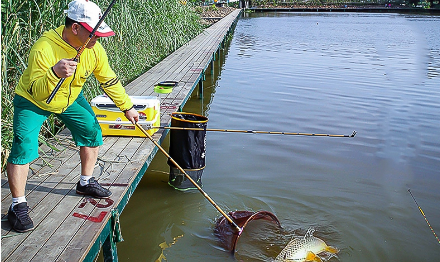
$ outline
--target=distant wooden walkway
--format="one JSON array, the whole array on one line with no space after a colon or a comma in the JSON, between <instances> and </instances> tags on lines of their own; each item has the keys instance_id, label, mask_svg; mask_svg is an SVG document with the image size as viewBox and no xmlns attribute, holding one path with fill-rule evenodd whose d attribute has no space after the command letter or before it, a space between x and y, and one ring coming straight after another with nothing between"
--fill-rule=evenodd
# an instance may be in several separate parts
<instances>
[{"instance_id":1,"label":"distant wooden walkway","mask_svg":"<svg viewBox=\"0 0 440 262\"><path fill-rule=\"evenodd\" d=\"M117 261L116 242L118 242L119 217L157 151L153 143L146 138L116 137L105 137L104 144L100 149L98 161L94 174L101 184L109 188L113 193L112 197L106 200L90 199L76 194L75 189L80 173L79 148L75 147L68 130L56 138L55 148L40 146L40 158L31 164L26 191L28 203L31 208L30 215L36 227L34 231L20 234L12 231L5 217L11 201L10 190L4 173L1 178L2 186L1 260L7 261L93 261L102 247L106 261ZM226 37L236 22L241 10L236 10L207 29L194 39L173 53L147 72L125 87L129 95L154 95L154 85L161 81L172 80L180 82L171 94L161 94L161 125L170 125L170 113L180 110L196 87L202 87L204 72L212 62L224 43ZM161 143L168 131L161 130L152 137Z\"/></svg>"},{"instance_id":2,"label":"distant wooden walkway","mask_svg":"<svg viewBox=\"0 0 440 262\"><path fill-rule=\"evenodd\" d=\"M431 8L431 9L418 8L402 7L403 8L395 7L361 7L363 6L355 7L351 6L347 7L329 7L323 6L321 7L288 7L266 8L262 8L254 7L247 9L256 12L330 12L363 13L391 13L414 14L440 14L440 9ZM289 5L286 2L285 5Z\"/></svg>"}]
</instances>

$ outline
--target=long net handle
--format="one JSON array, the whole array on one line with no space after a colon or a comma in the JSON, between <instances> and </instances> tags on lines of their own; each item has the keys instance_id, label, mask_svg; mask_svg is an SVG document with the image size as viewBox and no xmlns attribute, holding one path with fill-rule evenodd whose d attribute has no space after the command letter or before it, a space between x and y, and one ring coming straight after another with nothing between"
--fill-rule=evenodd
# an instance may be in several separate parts
<instances>
[{"instance_id":1,"label":"long net handle","mask_svg":"<svg viewBox=\"0 0 440 262\"><path fill-rule=\"evenodd\" d=\"M242 230L217 204L212 200L206 192L204 192L202 188L186 173L184 169L180 167L174 159L172 159L170 155L159 145L143 127L136 122L136 125L160 150L185 176L202 194L229 222L230 223L236 228L238 232L239 232L243 231Z\"/></svg>"}]
</instances>

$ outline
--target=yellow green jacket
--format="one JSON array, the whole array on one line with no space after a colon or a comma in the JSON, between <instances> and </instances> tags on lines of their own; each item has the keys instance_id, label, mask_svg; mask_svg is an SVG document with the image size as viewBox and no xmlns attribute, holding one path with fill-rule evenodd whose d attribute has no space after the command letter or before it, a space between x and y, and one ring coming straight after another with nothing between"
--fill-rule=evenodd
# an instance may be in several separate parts
<instances>
[{"instance_id":1,"label":"yellow green jacket","mask_svg":"<svg viewBox=\"0 0 440 262\"><path fill-rule=\"evenodd\" d=\"M122 111L129 109L133 106L131 100L114 72L109 65L107 55L102 45L98 42L91 49L85 48L78 61L77 68L74 74L66 79L50 103L45 102L60 80L53 72L52 68L60 59L70 59L76 57L77 51L73 47L62 39L62 33L65 26L61 26L56 29L44 32L42 36L37 40L31 49L29 55L28 66L21 77L19 83L16 88L16 93L32 102L41 109L55 113L61 113L65 111L67 107L73 103L80 93L84 84L89 76L93 74L100 83L102 89Z\"/></svg>"}]
</instances>

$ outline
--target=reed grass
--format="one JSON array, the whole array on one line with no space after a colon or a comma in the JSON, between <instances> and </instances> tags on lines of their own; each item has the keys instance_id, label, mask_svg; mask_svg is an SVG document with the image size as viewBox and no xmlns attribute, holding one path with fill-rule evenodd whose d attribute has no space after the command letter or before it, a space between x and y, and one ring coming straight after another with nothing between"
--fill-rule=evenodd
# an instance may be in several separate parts
<instances>
[{"instance_id":1,"label":"reed grass","mask_svg":"<svg viewBox=\"0 0 440 262\"><path fill-rule=\"evenodd\" d=\"M110 64L124 85L135 79L175 50L187 42L202 31L199 17L194 10L191 2L184 4L177 0L136 0L124 1L120 0L114 5L105 20L115 32L117 36L99 39L107 52ZM2 170L4 169L9 152L13 136L12 127L14 90L22 73L27 66L27 57L33 44L46 30L53 29L64 23L65 16L63 12L71 0L32 0L28 1L2 0L1 5L2 66L1 73L2 88L1 93L1 130L2 138L1 142ZM44 124L40 134L40 141L45 144L47 137L53 136L63 128L57 118L51 117ZM92 77L84 86L84 94L89 100L97 95L102 93L96 80ZM104 12L111 0L94 0Z\"/></svg>"}]
</instances>

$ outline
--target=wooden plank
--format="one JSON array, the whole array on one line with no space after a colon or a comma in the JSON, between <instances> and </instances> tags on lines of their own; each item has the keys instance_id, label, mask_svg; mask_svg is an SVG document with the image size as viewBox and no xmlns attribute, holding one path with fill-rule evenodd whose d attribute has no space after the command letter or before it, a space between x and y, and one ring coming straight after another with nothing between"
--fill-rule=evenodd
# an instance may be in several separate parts
<instances>
[{"instance_id":1,"label":"wooden plank","mask_svg":"<svg viewBox=\"0 0 440 262\"><path fill-rule=\"evenodd\" d=\"M44 187L38 187L48 179L50 180L54 180L59 182L61 178L59 176L58 172L56 171L52 174L47 176L38 177L40 176L33 176L28 178L28 182L26 187L27 197L29 202L28 203L32 209L34 213L33 208L39 201L39 197L36 198L32 195L35 193L38 195L43 195L48 193ZM76 151L71 148L65 148L57 157L58 160L54 162L55 171L56 170L61 166L62 162L67 160L73 156ZM12 201L10 197L3 200L2 203L2 214L6 213ZM5 227L2 226L2 237L8 234L10 230L9 224L5 223L9 226ZM10 189L6 183L6 187L1 191L5 191L10 192L4 189ZM2 241L2 252L4 252L5 248ZM69 163L73 163L70 160ZM79 164L79 161L75 162Z\"/></svg>"},{"instance_id":2,"label":"wooden plank","mask_svg":"<svg viewBox=\"0 0 440 262\"><path fill-rule=\"evenodd\" d=\"M45 243L38 239L42 236L46 238L49 234L48 230L55 230L54 226L62 221L63 214L67 215L61 211L55 214L52 212L58 207L68 207L70 204L64 205L66 196L70 194L71 198L76 198L79 202L81 198L75 193L76 183L78 180L80 172L79 157L77 150L73 148L74 154L62 159L63 165L59 175L49 177L41 183L31 192L27 194L28 205L32 208L31 215L36 229L26 234L20 234L11 238L2 239L2 258L6 258L4 254L9 254L14 257L20 258L25 255L31 258L33 253L28 251L24 252L21 249L28 246L24 242L34 243L32 245L35 249L41 243ZM105 153L107 149L112 147L117 138L107 139L100 151ZM30 259L19 259L16 261L24 261ZM27 183L34 183L31 178ZM39 240L34 241L35 237Z\"/></svg>"},{"instance_id":3,"label":"wooden plank","mask_svg":"<svg viewBox=\"0 0 440 262\"><path fill-rule=\"evenodd\" d=\"M98 232L105 218L109 216L110 211L114 204L115 191L109 200L93 200L104 206L101 208L95 208L94 204L89 204L91 200L85 197L81 198L70 194L65 201L78 203L72 207L71 203L68 208L64 208L62 204L57 206L51 213L55 216L60 214L64 214L65 218L55 231L51 233L50 237L41 247L36 255L31 259L34 261L55 260L65 248L75 235L79 235L83 240L74 247L75 252L80 252L88 246L80 243L90 243L90 239L87 238L88 235ZM127 144L133 143L131 149L134 149L135 144L139 145L139 141L131 142L136 138L127 138L123 139L118 139L114 145L106 152L105 157L108 161L118 161L119 156L127 146ZM118 174L113 168L111 163L106 170L105 179L99 183L112 183ZM85 232L79 229L85 224L90 224L93 228ZM73 234L66 234L66 232L72 232L76 232ZM71 199L75 197L77 199Z\"/></svg>"},{"instance_id":4,"label":"wooden plank","mask_svg":"<svg viewBox=\"0 0 440 262\"><path fill-rule=\"evenodd\" d=\"M59 152L55 153L54 149L50 148L44 150L40 147L41 154L40 152L40 157L35 160L31 165L31 169L29 171L28 175L28 179L29 179L35 176L43 176L48 175L54 173L54 168L55 170L61 165L58 155L64 152ZM64 137L59 137L63 139L58 139L58 141L51 139L50 143L52 143L57 150L64 151L69 143L71 143L71 140L67 141ZM2 188L9 188L6 176L5 174L2 174ZM5 198L10 197L10 190L2 190L2 202ZM25 190L32 190L31 184ZM55 166L49 166L53 164ZM2 208L2 213L4 211Z\"/></svg>"},{"instance_id":5,"label":"wooden plank","mask_svg":"<svg viewBox=\"0 0 440 262\"><path fill-rule=\"evenodd\" d=\"M69 243L65 246L65 250L57 260L66 261L75 255L76 251L74 248L84 241L93 244L97 236L96 231L100 231L103 224L99 224L88 221L85 221L78 230L80 232L86 232L82 234L75 234ZM146 157L141 157L138 165L135 167L126 162L116 163L113 167L121 172L112 178L112 183L116 185L110 187L114 195L120 197L114 203L118 203L122 197L127 186L117 186L118 185L128 185L138 170L135 169L142 167L141 163ZM146 156L150 154L154 146L155 145L148 140L144 139L137 139L132 143L137 145L138 147L136 151L132 150L133 146L129 146L122 151L121 153L126 155L130 160L140 154L144 154ZM90 205L93 210L92 213L99 214L104 211L108 211L104 208L100 208ZM81 210L76 208L77 212L81 212ZM85 256L88 252L82 252ZM110 212L105 215L110 216Z\"/></svg>"}]
</instances>

